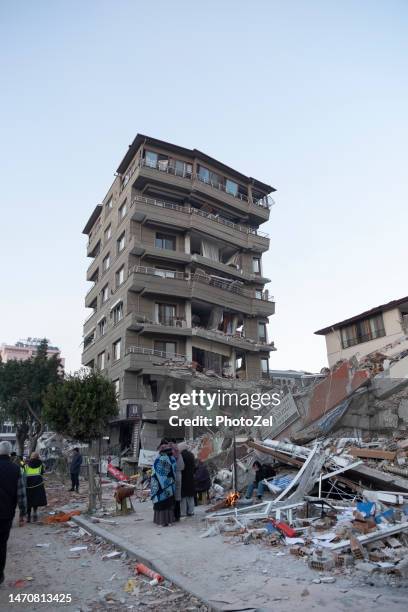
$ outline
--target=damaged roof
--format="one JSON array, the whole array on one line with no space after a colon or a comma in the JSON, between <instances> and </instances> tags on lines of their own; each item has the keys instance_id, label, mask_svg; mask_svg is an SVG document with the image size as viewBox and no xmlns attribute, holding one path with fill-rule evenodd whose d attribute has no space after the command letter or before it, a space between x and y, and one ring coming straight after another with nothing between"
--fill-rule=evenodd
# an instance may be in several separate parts
<instances>
[{"instance_id":1,"label":"damaged roof","mask_svg":"<svg viewBox=\"0 0 408 612\"><path fill-rule=\"evenodd\" d=\"M117 174L124 174L131 161L139 148L143 143L162 148L192 158L196 158L220 169L242 181L249 182L255 187L267 193L276 191L275 188L252 177L249 177L196 149L189 149L161 140L157 139L141 134L137 134L135 138L129 147L127 152L120 163L117 169Z\"/></svg>"},{"instance_id":2,"label":"damaged roof","mask_svg":"<svg viewBox=\"0 0 408 612\"><path fill-rule=\"evenodd\" d=\"M349 318L326 327L314 332L314 334L319 335L325 335L337 329L344 327L344 326L381 313L386 311L391 310L405 303L406 303L408 307L408 296L400 299L394 300L389 302L375 307L371 309Z\"/></svg>"}]
</instances>

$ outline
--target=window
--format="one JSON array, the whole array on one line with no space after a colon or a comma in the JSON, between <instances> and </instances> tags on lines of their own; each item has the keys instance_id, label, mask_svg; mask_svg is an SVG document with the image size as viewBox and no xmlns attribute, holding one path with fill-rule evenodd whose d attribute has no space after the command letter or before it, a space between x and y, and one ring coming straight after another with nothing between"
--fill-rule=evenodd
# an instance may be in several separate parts
<instances>
[{"instance_id":1,"label":"window","mask_svg":"<svg viewBox=\"0 0 408 612\"><path fill-rule=\"evenodd\" d=\"M101 370L105 369L105 352L103 352L98 355L98 368Z\"/></svg>"},{"instance_id":2,"label":"window","mask_svg":"<svg viewBox=\"0 0 408 612\"><path fill-rule=\"evenodd\" d=\"M95 332L93 331L85 337L83 342L84 350L92 344L93 344L95 337Z\"/></svg>"},{"instance_id":3,"label":"window","mask_svg":"<svg viewBox=\"0 0 408 612\"><path fill-rule=\"evenodd\" d=\"M345 327L340 330L342 345L343 349L381 337L385 336L385 331L382 313L373 317L367 318Z\"/></svg>"},{"instance_id":4,"label":"window","mask_svg":"<svg viewBox=\"0 0 408 612\"><path fill-rule=\"evenodd\" d=\"M105 242L107 242L111 237L111 225L110 225L105 229L104 236Z\"/></svg>"},{"instance_id":5,"label":"window","mask_svg":"<svg viewBox=\"0 0 408 612\"><path fill-rule=\"evenodd\" d=\"M158 233L156 233L155 243L155 247L160 249L175 250L176 250L176 238L175 236Z\"/></svg>"},{"instance_id":6,"label":"window","mask_svg":"<svg viewBox=\"0 0 408 612\"><path fill-rule=\"evenodd\" d=\"M102 303L105 303L109 298L109 287L107 284L102 290L101 294L102 296Z\"/></svg>"},{"instance_id":7,"label":"window","mask_svg":"<svg viewBox=\"0 0 408 612\"><path fill-rule=\"evenodd\" d=\"M174 323L176 315L176 306L171 304L157 303L156 306L156 318L159 323L166 325L171 325Z\"/></svg>"},{"instance_id":8,"label":"window","mask_svg":"<svg viewBox=\"0 0 408 612\"><path fill-rule=\"evenodd\" d=\"M262 299L263 297L262 290L257 290L256 289L255 294L256 299Z\"/></svg>"},{"instance_id":9,"label":"window","mask_svg":"<svg viewBox=\"0 0 408 612\"><path fill-rule=\"evenodd\" d=\"M267 358L262 358L261 361L261 370L262 376L268 376L269 370L269 362Z\"/></svg>"},{"instance_id":10,"label":"window","mask_svg":"<svg viewBox=\"0 0 408 612\"><path fill-rule=\"evenodd\" d=\"M261 262L260 258L253 258L252 263L252 270L254 274L261 274Z\"/></svg>"},{"instance_id":11,"label":"window","mask_svg":"<svg viewBox=\"0 0 408 612\"><path fill-rule=\"evenodd\" d=\"M176 276L176 271L167 269L163 269L155 268L155 275L160 276L164 278L175 278Z\"/></svg>"},{"instance_id":12,"label":"window","mask_svg":"<svg viewBox=\"0 0 408 612\"><path fill-rule=\"evenodd\" d=\"M233 195L233 196L237 196L238 192L238 184L233 181L229 179L226 179L225 184L225 188L226 192Z\"/></svg>"},{"instance_id":13,"label":"window","mask_svg":"<svg viewBox=\"0 0 408 612\"><path fill-rule=\"evenodd\" d=\"M262 342L266 343L267 341L267 332L266 323L262 322L258 322L258 338L260 342Z\"/></svg>"},{"instance_id":14,"label":"window","mask_svg":"<svg viewBox=\"0 0 408 612\"><path fill-rule=\"evenodd\" d=\"M117 241L117 252L120 253L125 247L125 232L123 232L123 233L119 238Z\"/></svg>"},{"instance_id":15,"label":"window","mask_svg":"<svg viewBox=\"0 0 408 612\"><path fill-rule=\"evenodd\" d=\"M113 206L113 196L110 196L109 200L106 203L106 208L107 210L111 210Z\"/></svg>"},{"instance_id":16,"label":"window","mask_svg":"<svg viewBox=\"0 0 408 612\"><path fill-rule=\"evenodd\" d=\"M120 381L121 380L117 379L113 381L113 384L115 388L115 392L117 396L118 397L120 393Z\"/></svg>"},{"instance_id":17,"label":"window","mask_svg":"<svg viewBox=\"0 0 408 612\"><path fill-rule=\"evenodd\" d=\"M123 303L121 302L115 306L112 310L113 321L115 325L120 322L123 318Z\"/></svg>"},{"instance_id":18,"label":"window","mask_svg":"<svg viewBox=\"0 0 408 612\"><path fill-rule=\"evenodd\" d=\"M145 154L145 160L146 166L156 168L158 160L158 154L150 151L146 151Z\"/></svg>"},{"instance_id":19,"label":"window","mask_svg":"<svg viewBox=\"0 0 408 612\"><path fill-rule=\"evenodd\" d=\"M210 173L209 169L203 166L199 165L198 168L198 176L199 180L204 181L202 182L209 183L210 181Z\"/></svg>"},{"instance_id":20,"label":"window","mask_svg":"<svg viewBox=\"0 0 408 612\"><path fill-rule=\"evenodd\" d=\"M125 269L123 265L116 273L116 286L119 287L124 282L125 278Z\"/></svg>"},{"instance_id":21,"label":"window","mask_svg":"<svg viewBox=\"0 0 408 612\"><path fill-rule=\"evenodd\" d=\"M119 221L123 220L126 215L127 211L127 202L125 199L125 201L120 207L118 212L119 214Z\"/></svg>"},{"instance_id":22,"label":"window","mask_svg":"<svg viewBox=\"0 0 408 612\"><path fill-rule=\"evenodd\" d=\"M104 257L102 265L103 269L104 272L108 270L110 266L110 255L109 253Z\"/></svg>"},{"instance_id":23,"label":"window","mask_svg":"<svg viewBox=\"0 0 408 612\"><path fill-rule=\"evenodd\" d=\"M114 343L113 344L112 349L113 347L113 361L116 361L120 359L121 355L121 338Z\"/></svg>"},{"instance_id":24,"label":"window","mask_svg":"<svg viewBox=\"0 0 408 612\"><path fill-rule=\"evenodd\" d=\"M107 321L105 316L98 324L99 331L99 335L102 336L106 333L107 329Z\"/></svg>"},{"instance_id":25,"label":"window","mask_svg":"<svg viewBox=\"0 0 408 612\"><path fill-rule=\"evenodd\" d=\"M166 354L166 356L169 355L175 355L176 353L176 343L174 342L159 341L155 341L154 346L155 351L158 351Z\"/></svg>"},{"instance_id":26,"label":"window","mask_svg":"<svg viewBox=\"0 0 408 612\"><path fill-rule=\"evenodd\" d=\"M192 175L192 164L183 162L184 161L179 160L175 160L174 167L174 171L175 175L185 177L183 176L191 177Z\"/></svg>"}]
</instances>

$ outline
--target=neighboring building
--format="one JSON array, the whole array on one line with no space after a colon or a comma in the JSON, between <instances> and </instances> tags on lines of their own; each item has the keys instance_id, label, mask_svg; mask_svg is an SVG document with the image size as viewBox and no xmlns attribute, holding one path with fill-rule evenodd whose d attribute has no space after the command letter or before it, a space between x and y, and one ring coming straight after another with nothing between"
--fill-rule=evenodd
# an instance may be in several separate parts
<instances>
[{"instance_id":1,"label":"neighboring building","mask_svg":"<svg viewBox=\"0 0 408 612\"><path fill-rule=\"evenodd\" d=\"M16 360L21 361L29 359L36 354L39 345L43 339L37 338L27 338L27 339L18 341L13 345L3 343L0 348L0 358L5 363L11 360ZM57 347L49 345L47 353L49 357L55 355L60 357L60 349ZM64 366L64 359L61 358L62 366Z\"/></svg>"},{"instance_id":2,"label":"neighboring building","mask_svg":"<svg viewBox=\"0 0 408 612\"><path fill-rule=\"evenodd\" d=\"M328 360L330 368L341 359L349 359L354 356L359 360L368 355L377 351L391 356L402 351L405 344L408 332L408 296L376 307L315 332L316 335L325 335Z\"/></svg>"},{"instance_id":3,"label":"neighboring building","mask_svg":"<svg viewBox=\"0 0 408 612\"><path fill-rule=\"evenodd\" d=\"M290 391L292 394L299 393L309 388L319 380L323 378L328 374L324 373L310 373L305 371L287 370L273 370L269 369L269 376L274 386L279 388L285 393Z\"/></svg>"},{"instance_id":4,"label":"neighboring building","mask_svg":"<svg viewBox=\"0 0 408 612\"><path fill-rule=\"evenodd\" d=\"M12 360L23 361L27 360L35 356L39 346L43 339L41 338L28 338L17 342L13 345L3 343L0 347L0 360L5 363ZM12 422L6 421L0 424L0 440L6 440L10 442L14 450L16 442L16 429ZM55 346L49 345L47 353L49 357L54 356L58 356L61 360L62 367L64 367L64 360L60 355L60 349Z\"/></svg>"},{"instance_id":5,"label":"neighboring building","mask_svg":"<svg viewBox=\"0 0 408 612\"><path fill-rule=\"evenodd\" d=\"M191 150L138 134L119 165L115 179L101 205L96 206L83 231L89 237L87 254L91 259L86 278L93 283L85 298L85 306L93 310L84 325L83 365L103 370L116 384L120 400L120 417L114 441L137 448L135 438L141 418L155 422L159 419L158 409L172 389L220 381L222 385L260 379L269 369L269 352L275 350L267 331L268 316L274 314L276 304L264 286L270 280L264 276L262 254L269 249L269 237L258 227L269 218L272 187L237 171L195 149ZM208 371L219 377L214 379L196 374Z\"/></svg>"}]
</instances>

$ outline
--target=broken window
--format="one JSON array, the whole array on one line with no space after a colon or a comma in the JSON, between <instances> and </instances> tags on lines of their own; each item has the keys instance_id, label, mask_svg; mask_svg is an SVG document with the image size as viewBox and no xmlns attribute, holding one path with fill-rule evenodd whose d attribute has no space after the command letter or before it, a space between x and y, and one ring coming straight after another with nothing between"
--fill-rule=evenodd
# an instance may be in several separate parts
<instances>
[{"instance_id":1,"label":"broken window","mask_svg":"<svg viewBox=\"0 0 408 612\"><path fill-rule=\"evenodd\" d=\"M220 260L219 253L219 248L217 244L213 242L206 240L202 240L201 245L202 256L213 260L218 261Z\"/></svg>"}]
</instances>

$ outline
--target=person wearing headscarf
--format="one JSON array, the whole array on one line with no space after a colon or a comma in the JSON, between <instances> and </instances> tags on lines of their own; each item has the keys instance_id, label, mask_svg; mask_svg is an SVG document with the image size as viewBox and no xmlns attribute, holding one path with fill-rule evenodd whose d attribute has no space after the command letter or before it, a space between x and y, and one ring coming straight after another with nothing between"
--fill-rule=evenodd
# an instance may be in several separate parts
<instances>
[{"instance_id":1,"label":"person wearing headscarf","mask_svg":"<svg viewBox=\"0 0 408 612\"><path fill-rule=\"evenodd\" d=\"M24 473L26 481L27 503L27 522L31 523L31 511L33 511L33 522L37 522L37 507L47 506L47 499L44 484L43 475L45 470L42 462L37 452L32 452L30 458L24 468Z\"/></svg>"},{"instance_id":2,"label":"person wearing headscarf","mask_svg":"<svg viewBox=\"0 0 408 612\"><path fill-rule=\"evenodd\" d=\"M176 474L176 460L173 456L173 447L167 442L163 440L158 449L159 453L154 462L150 485L151 499L153 503L154 515L154 523L163 526L167 526L175 522L174 506L175 502Z\"/></svg>"},{"instance_id":3,"label":"person wearing headscarf","mask_svg":"<svg viewBox=\"0 0 408 612\"><path fill-rule=\"evenodd\" d=\"M195 463L195 459L193 453L188 448L187 443L184 442L178 445L184 462L184 468L182 473L181 492L181 516L193 516L195 507L194 501L195 489L194 481Z\"/></svg>"}]
</instances>

